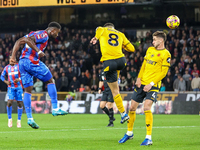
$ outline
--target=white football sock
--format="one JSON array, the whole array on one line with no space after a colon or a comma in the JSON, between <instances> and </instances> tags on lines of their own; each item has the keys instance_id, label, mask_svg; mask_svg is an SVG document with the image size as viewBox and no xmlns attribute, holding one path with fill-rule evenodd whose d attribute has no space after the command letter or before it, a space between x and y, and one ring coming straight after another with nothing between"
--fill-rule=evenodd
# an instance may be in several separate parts
<instances>
[{"instance_id":1,"label":"white football sock","mask_svg":"<svg viewBox=\"0 0 200 150\"><path fill-rule=\"evenodd\" d=\"M133 132L131 131L127 131L126 135L127 134L129 136L133 135Z\"/></svg>"},{"instance_id":2,"label":"white football sock","mask_svg":"<svg viewBox=\"0 0 200 150\"><path fill-rule=\"evenodd\" d=\"M121 117L122 117L126 114L125 110L122 114L121 112Z\"/></svg>"},{"instance_id":3,"label":"white football sock","mask_svg":"<svg viewBox=\"0 0 200 150\"><path fill-rule=\"evenodd\" d=\"M150 140L151 140L151 135L146 135L146 138Z\"/></svg>"},{"instance_id":4,"label":"white football sock","mask_svg":"<svg viewBox=\"0 0 200 150\"><path fill-rule=\"evenodd\" d=\"M57 108L52 110L57 111L60 109Z\"/></svg>"}]
</instances>

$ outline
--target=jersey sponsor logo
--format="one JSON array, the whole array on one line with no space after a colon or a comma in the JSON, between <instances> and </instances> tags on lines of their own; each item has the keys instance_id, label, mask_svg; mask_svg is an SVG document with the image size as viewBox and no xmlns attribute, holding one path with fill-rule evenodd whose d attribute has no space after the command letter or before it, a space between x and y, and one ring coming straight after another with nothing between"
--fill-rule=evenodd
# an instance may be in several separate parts
<instances>
[{"instance_id":1,"label":"jersey sponsor logo","mask_svg":"<svg viewBox=\"0 0 200 150\"><path fill-rule=\"evenodd\" d=\"M8 75L13 75L18 74L18 72L9 72Z\"/></svg>"},{"instance_id":2,"label":"jersey sponsor logo","mask_svg":"<svg viewBox=\"0 0 200 150\"><path fill-rule=\"evenodd\" d=\"M147 60L147 63L155 66L157 63L157 62L151 60Z\"/></svg>"},{"instance_id":3,"label":"jersey sponsor logo","mask_svg":"<svg viewBox=\"0 0 200 150\"><path fill-rule=\"evenodd\" d=\"M41 38L40 35L36 35L39 40Z\"/></svg>"},{"instance_id":4,"label":"jersey sponsor logo","mask_svg":"<svg viewBox=\"0 0 200 150\"><path fill-rule=\"evenodd\" d=\"M42 39L43 38L47 37L47 33L42 33L44 34L41 34Z\"/></svg>"},{"instance_id":5,"label":"jersey sponsor logo","mask_svg":"<svg viewBox=\"0 0 200 150\"><path fill-rule=\"evenodd\" d=\"M170 56L168 59L167 57L167 61L169 64L171 60Z\"/></svg>"}]
</instances>

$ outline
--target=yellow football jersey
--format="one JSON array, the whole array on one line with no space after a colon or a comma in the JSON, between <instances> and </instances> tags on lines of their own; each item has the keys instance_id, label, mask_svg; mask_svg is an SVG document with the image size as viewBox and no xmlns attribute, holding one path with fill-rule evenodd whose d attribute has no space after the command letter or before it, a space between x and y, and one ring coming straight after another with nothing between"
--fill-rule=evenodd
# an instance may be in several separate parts
<instances>
[{"instance_id":1,"label":"yellow football jersey","mask_svg":"<svg viewBox=\"0 0 200 150\"><path fill-rule=\"evenodd\" d=\"M125 36L124 34L114 29L106 27L99 27L96 29L96 33L95 37L100 41L100 45L102 56L100 61L102 62L106 60L117 59L123 57L124 57L124 54L122 52L122 45L127 51L134 52L135 50L135 49L130 42Z\"/></svg>"},{"instance_id":2,"label":"yellow football jersey","mask_svg":"<svg viewBox=\"0 0 200 150\"><path fill-rule=\"evenodd\" d=\"M158 50L154 47L149 47L146 52L146 56L143 58L146 60L146 64L144 70L144 71L141 78L141 84L146 85L150 83L161 74L162 70L162 66L170 67L171 54L170 53L167 49L159 50ZM157 84L156 82L154 86L160 88L161 84L161 82L160 80Z\"/></svg>"}]
</instances>

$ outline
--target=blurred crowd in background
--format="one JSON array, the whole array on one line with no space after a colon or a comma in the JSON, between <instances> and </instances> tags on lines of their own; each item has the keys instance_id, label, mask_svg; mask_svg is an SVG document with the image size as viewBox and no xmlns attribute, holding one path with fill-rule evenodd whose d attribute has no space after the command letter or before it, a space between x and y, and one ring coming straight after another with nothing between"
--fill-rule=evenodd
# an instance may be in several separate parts
<instances>
[{"instance_id":1,"label":"blurred crowd in background","mask_svg":"<svg viewBox=\"0 0 200 150\"><path fill-rule=\"evenodd\" d=\"M95 45L90 45L90 40L95 34L94 30L79 30L64 28L59 35L57 39L50 39L45 50L45 57L39 59L47 65L52 73L58 91L67 91L94 92L98 90L99 77L102 67L102 63L100 63L101 54L99 44ZM166 47L170 52L172 56L171 65L166 77L162 81L161 91L199 91L200 87L200 31L193 28L185 26L183 29L179 29L166 31L167 35ZM123 50L127 61L127 66L120 73L120 91L133 91L135 87L135 82L147 49L152 45L152 31L147 32L145 37L138 38L134 37L127 33L124 28L120 31L123 32L135 47L136 49L135 53L130 53ZM15 41L26 34L21 32L14 34L4 34L0 39L0 72L2 72L4 67L9 63L9 56L11 53ZM34 79L34 91L37 92L47 91L45 84L39 80ZM0 81L0 91L7 91L7 86L4 82ZM17 59L19 59L23 45L17 53Z\"/></svg>"}]
</instances>

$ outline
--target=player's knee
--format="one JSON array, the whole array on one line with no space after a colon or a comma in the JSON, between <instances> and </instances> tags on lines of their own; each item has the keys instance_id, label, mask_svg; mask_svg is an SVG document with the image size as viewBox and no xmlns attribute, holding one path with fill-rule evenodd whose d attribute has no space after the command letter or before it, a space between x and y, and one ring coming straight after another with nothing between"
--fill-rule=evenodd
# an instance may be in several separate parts
<instances>
[{"instance_id":1,"label":"player's knee","mask_svg":"<svg viewBox=\"0 0 200 150\"><path fill-rule=\"evenodd\" d=\"M12 101L10 100L7 101L7 105L8 107L12 106Z\"/></svg>"},{"instance_id":2,"label":"player's knee","mask_svg":"<svg viewBox=\"0 0 200 150\"><path fill-rule=\"evenodd\" d=\"M151 110L151 107L148 106L144 106L144 111Z\"/></svg>"},{"instance_id":3,"label":"player's knee","mask_svg":"<svg viewBox=\"0 0 200 150\"><path fill-rule=\"evenodd\" d=\"M52 77L50 80L46 81L46 84L53 83L54 83L54 79Z\"/></svg>"},{"instance_id":4,"label":"player's knee","mask_svg":"<svg viewBox=\"0 0 200 150\"><path fill-rule=\"evenodd\" d=\"M136 108L132 106L130 106L130 111L136 111L137 108Z\"/></svg>"},{"instance_id":5,"label":"player's knee","mask_svg":"<svg viewBox=\"0 0 200 150\"><path fill-rule=\"evenodd\" d=\"M22 101L18 101L17 103L18 107L22 108L21 107L23 106L23 102Z\"/></svg>"},{"instance_id":6,"label":"player's knee","mask_svg":"<svg viewBox=\"0 0 200 150\"><path fill-rule=\"evenodd\" d=\"M100 107L102 110L105 106L105 104L104 103L100 103Z\"/></svg>"},{"instance_id":7,"label":"player's knee","mask_svg":"<svg viewBox=\"0 0 200 150\"><path fill-rule=\"evenodd\" d=\"M111 105L113 104L109 102L107 104L107 108L110 109L114 106Z\"/></svg>"},{"instance_id":8,"label":"player's knee","mask_svg":"<svg viewBox=\"0 0 200 150\"><path fill-rule=\"evenodd\" d=\"M112 91L113 98L117 95L119 94L119 90L117 89L116 89Z\"/></svg>"}]
</instances>

